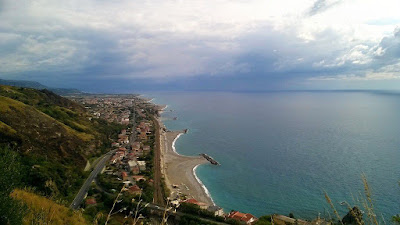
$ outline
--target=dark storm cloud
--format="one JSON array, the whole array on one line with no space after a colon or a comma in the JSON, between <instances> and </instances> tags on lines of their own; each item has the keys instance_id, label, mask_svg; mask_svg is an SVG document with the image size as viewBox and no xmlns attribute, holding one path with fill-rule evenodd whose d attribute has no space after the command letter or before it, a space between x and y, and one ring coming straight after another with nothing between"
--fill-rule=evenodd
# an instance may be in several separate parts
<instances>
[{"instance_id":1,"label":"dark storm cloud","mask_svg":"<svg viewBox=\"0 0 400 225\"><path fill-rule=\"evenodd\" d=\"M342 2L343 0L330 1L328 0L316 0L310 9L309 8L308 15L311 16L321 13L338 4Z\"/></svg>"},{"instance_id":2,"label":"dark storm cloud","mask_svg":"<svg viewBox=\"0 0 400 225\"><path fill-rule=\"evenodd\" d=\"M276 88L293 79L306 80L322 76L332 79L347 74L363 77L368 72L392 72L397 70L400 49L399 30L379 41L354 38L354 30L332 26L311 26L302 20L313 19L312 15L323 14L333 7L340 6L341 0L318 0L309 5L305 5L304 10L293 16L272 16L261 19L249 20L247 13L243 13L243 18L235 17L244 7L254 4L263 6L264 2L256 0L240 1L241 7L236 7L237 1L224 0L217 2L230 7L221 7L214 18L204 17L214 8L206 4L205 9L193 9L191 4L181 4L174 1L162 1L156 0L145 3L122 0L117 2L105 1L76 1L66 2L46 0L30 1L8 1L0 4L0 74L1 78L20 79L32 79L56 86L67 85L94 88L96 83L101 88L134 87L138 89L155 87L196 89L223 86L228 89L241 88ZM276 1L276 5L282 4Z\"/></svg>"}]
</instances>

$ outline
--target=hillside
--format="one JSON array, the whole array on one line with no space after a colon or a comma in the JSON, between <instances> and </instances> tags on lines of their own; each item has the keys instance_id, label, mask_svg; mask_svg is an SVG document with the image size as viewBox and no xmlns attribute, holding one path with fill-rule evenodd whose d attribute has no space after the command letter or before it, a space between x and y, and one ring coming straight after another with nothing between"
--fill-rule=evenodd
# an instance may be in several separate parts
<instances>
[{"instance_id":1,"label":"hillside","mask_svg":"<svg viewBox=\"0 0 400 225\"><path fill-rule=\"evenodd\" d=\"M83 106L59 96L48 90L38 90L0 85L0 145L7 145L19 152L26 167L26 173L25 182L28 186L32 186L44 194L55 196L65 199L70 200L80 186L85 175L83 171L87 159L106 152L110 142L110 138L114 137L120 129L120 125L110 124L100 119L92 119Z\"/></svg>"},{"instance_id":2,"label":"hillside","mask_svg":"<svg viewBox=\"0 0 400 225\"><path fill-rule=\"evenodd\" d=\"M27 190L15 189L11 194L12 198L17 200L23 203L27 206L27 212L22 221L24 225L35 224L42 224L65 225L81 225L88 224L84 217L83 217L81 213L72 210L64 206L44 197L38 195L31 191Z\"/></svg>"}]
</instances>

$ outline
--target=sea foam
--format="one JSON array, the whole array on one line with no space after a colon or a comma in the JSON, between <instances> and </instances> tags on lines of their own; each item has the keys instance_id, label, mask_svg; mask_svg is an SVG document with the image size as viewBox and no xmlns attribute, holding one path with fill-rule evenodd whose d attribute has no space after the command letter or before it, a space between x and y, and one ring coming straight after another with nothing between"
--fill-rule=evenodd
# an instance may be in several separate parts
<instances>
[{"instance_id":1,"label":"sea foam","mask_svg":"<svg viewBox=\"0 0 400 225\"><path fill-rule=\"evenodd\" d=\"M210 193L207 188L198 177L196 173L196 170L199 165L196 165L193 169L193 174L196 180L201 186L208 197L210 198L213 205L216 205ZM172 143L172 148L175 153L179 155L181 154L177 153L175 145L176 141L183 133L179 133L175 138Z\"/></svg>"},{"instance_id":2,"label":"sea foam","mask_svg":"<svg viewBox=\"0 0 400 225\"><path fill-rule=\"evenodd\" d=\"M199 165L197 165L193 168L193 172L194 176L197 181L201 186L205 192L207 196L211 199L211 201L214 206L216 205L211 195L206 187L198 177L196 174L196 170Z\"/></svg>"},{"instance_id":3,"label":"sea foam","mask_svg":"<svg viewBox=\"0 0 400 225\"><path fill-rule=\"evenodd\" d=\"M179 133L175 138L172 143L172 148L173 150L176 154L180 155L181 154L177 153L175 146L176 140L184 133Z\"/></svg>"}]
</instances>

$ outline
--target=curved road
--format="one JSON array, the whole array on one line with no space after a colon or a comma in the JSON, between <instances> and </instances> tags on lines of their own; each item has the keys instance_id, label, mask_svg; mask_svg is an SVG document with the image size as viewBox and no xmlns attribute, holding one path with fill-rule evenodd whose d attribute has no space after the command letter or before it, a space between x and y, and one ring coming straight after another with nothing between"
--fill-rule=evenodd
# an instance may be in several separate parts
<instances>
[{"instance_id":1,"label":"curved road","mask_svg":"<svg viewBox=\"0 0 400 225\"><path fill-rule=\"evenodd\" d=\"M102 156L102 159L98 162L93 170L82 186L78 193L75 197L70 206L70 208L74 209L78 209L80 205L81 205L84 198L89 189L91 184L96 177L102 170L107 162L108 162L112 155L112 154L116 152L116 150L112 150Z\"/></svg>"}]
</instances>

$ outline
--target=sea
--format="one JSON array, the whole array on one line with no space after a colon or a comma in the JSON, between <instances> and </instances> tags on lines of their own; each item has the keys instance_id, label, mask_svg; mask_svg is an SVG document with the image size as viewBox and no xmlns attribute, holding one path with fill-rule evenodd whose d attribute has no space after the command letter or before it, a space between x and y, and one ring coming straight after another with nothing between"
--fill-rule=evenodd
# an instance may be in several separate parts
<instances>
[{"instance_id":1,"label":"sea","mask_svg":"<svg viewBox=\"0 0 400 225\"><path fill-rule=\"evenodd\" d=\"M400 93L379 91L275 91L273 92L166 92L146 93L145 96L152 98L154 103L168 106L162 115L164 123L169 130L177 130L188 129L188 133L181 136L175 143L176 151L184 155L196 155L206 152L222 165L216 166L210 164L200 165L196 170L196 174L210 194L214 202L226 211L236 210L259 216L276 213L286 215L293 213L295 217L309 219L318 217L334 218L333 210L325 198L326 193L341 216L347 213L347 204L362 206L366 198L362 177L366 177L372 197L374 212L380 221L390 224L390 218L400 211Z\"/></svg>"}]
</instances>

